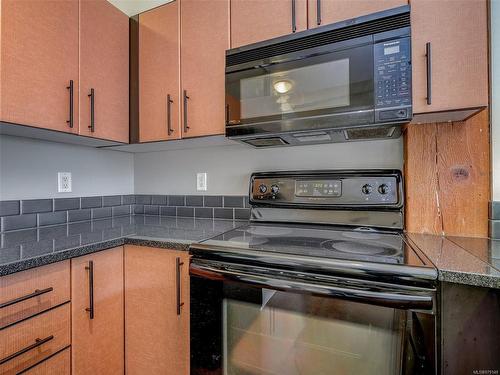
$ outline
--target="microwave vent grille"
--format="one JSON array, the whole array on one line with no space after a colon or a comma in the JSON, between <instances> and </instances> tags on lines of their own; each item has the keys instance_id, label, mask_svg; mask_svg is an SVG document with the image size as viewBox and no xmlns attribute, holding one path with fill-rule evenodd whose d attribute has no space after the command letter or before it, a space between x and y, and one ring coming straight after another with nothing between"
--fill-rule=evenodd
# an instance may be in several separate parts
<instances>
[{"instance_id":1,"label":"microwave vent grille","mask_svg":"<svg viewBox=\"0 0 500 375\"><path fill-rule=\"evenodd\" d=\"M226 57L226 66L232 66L273 57L317 47L360 37L398 29L410 26L410 13L407 12L340 28L326 30L325 32L320 32L279 43L267 45L253 49L229 54Z\"/></svg>"}]
</instances>

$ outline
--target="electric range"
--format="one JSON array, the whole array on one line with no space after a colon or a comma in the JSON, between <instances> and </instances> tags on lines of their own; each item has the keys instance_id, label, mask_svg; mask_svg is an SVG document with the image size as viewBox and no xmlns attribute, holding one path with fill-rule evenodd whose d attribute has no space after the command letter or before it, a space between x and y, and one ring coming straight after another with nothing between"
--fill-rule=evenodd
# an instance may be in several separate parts
<instances>
[{"instance_id":1,"label":"electric range","mask_svg":"<svg viewBox=\"0 0 500 375\"><path fill-rule=\"evenodd\" d=\"M398 170L359 170L355 171L313 171L254 173L251 177L249 192L251 211L250 223L191 246L191 332L197 332L191 337L192 357L192 373L204 373L208 370L226 374L297 373L331 373L332 368L342 368L349 372L370 373L377 368L382 373L406 374L435 372L438 354L435 334L436 318L437 271L430 261L407 240L403 231L404 213L403 178ZM305 325L292 340L293 344L286 352L273 349L277 345L291 344L287 332L267 327L284 326L297 319ZM368 346L356 349L339 344L333 337L340 334L346 342L360 340L361 331L367 338ZM329 335L310 336L310 329L317 329L319 323ZM385 341L387 348L381 351L367 348L379 344ZM263 354L263 350L274 351L274 360ZM373 325L381 328L380 335L372 333ZM213 345L207 345L206 338L211 336ZM331 357L323 354L332 352L341 353Z\"/></svg>"}]
</instances>

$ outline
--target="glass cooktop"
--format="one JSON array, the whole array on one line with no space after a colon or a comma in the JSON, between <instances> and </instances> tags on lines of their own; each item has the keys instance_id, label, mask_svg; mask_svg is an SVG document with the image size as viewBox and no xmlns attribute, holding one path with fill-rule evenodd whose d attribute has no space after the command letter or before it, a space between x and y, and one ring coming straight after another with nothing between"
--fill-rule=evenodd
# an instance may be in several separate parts
<instances>
[{"instance_id":1,"label":"glass cooktop","mask_svg":"<svg viewBox=\"0 0 500 375\"><path fill-rule=\"evenodd\" d=\"M232 230L202 242L203 245L266 252L305 256L312 258L327 258L357 261L418 266L427 266L429 262L416 253L407 243L401 233L395 232L382 232L367 228L354 229L343 227L330 227L301 225L259 224L252 223Z\"/></svg>"}]
</instances>

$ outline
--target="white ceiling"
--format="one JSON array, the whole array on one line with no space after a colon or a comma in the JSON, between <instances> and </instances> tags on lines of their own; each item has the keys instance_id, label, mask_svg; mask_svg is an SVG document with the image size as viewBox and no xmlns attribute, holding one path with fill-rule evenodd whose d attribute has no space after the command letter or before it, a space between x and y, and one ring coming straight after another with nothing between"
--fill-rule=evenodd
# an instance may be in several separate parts
<instances>
[{"instance_id":1,"label":"white ceiling","mask_svg":"<svg viewBox=\"0 0 500 375\"><path fill-rule=\"evenodd\" d=\"M112 4L130 17L136 15L140 13L159 6L174 0L107 0Z\"/></svg>"}]
</instances>

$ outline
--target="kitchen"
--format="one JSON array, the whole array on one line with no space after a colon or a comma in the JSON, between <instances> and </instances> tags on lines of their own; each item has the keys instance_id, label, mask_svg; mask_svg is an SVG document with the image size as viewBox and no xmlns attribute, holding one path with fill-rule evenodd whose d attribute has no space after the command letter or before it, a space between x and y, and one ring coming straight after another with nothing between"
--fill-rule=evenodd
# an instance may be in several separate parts
<instances>
[{"instance_id":1,"label":"kitchen","mask_svg":"<svg viewBox=\"0 0 500 375\"><path fill-rule=\"evenodd\" d=\"M0 0L0 374L498 374L500 370L500 67L500 0Z\"/></svg>"}]
</instances>

